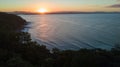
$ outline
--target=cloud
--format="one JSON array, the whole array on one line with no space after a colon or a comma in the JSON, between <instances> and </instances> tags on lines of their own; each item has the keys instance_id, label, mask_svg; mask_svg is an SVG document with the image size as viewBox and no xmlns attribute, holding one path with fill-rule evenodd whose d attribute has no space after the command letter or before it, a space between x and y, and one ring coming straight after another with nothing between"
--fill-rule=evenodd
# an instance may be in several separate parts
<instances>
[{"instance_id":1,"label":"cloud","mask_svg":"<svg viewBox=\"0 0 120 67\"><path fill-rule=\"evenodd\" d=\"M120 8L120 4L115 4L107 6L109 8ZM117 0L115 1L119 3L120 1L120 0Z\"/></svg>"},{"instance_id":2,"label":"cloud","mask_svg":"<svg viewBox=\"0 0 120 67\"><path fill-rule=\"evenodd\" d=\"M116 0L119 1L120 1L120 0Z\"/></svg>"},{"instance_id":3,"label":"cloud","mask_svg":"<svg viewBox=\"0 0 120 67\"><path fill-rule=\"evenodd\" d=\"M112 5L106 7L115 8L120 8L120 4L116 4ZM120 1L120 0L119 0L119 1Z\"/></svg>"}]
</instances>

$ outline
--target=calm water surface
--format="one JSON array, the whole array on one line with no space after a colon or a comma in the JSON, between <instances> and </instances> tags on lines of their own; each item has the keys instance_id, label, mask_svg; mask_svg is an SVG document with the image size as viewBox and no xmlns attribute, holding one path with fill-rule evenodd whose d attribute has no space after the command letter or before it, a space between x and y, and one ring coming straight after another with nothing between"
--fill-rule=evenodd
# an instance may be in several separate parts
<instances>
[{"instance_id":1,"label":"calm water surface","mask_svg":"<svg viewBox=\"0 0 120 67\"><path fill-rule=\"evenodd\" d=\"M50 49L55 47L63 50L68 49L77 50L81 48L98 48L109 49L115 45L113 44L119 43L120 39L120 14L62 14L58 15L56 14L52 14L50 15L20 15L21 17L25 19L29 22L31 22L30 27L28 31L31 35L33 40L34 40L41 44L45 45Z\"/></svg>"}]
</instances>

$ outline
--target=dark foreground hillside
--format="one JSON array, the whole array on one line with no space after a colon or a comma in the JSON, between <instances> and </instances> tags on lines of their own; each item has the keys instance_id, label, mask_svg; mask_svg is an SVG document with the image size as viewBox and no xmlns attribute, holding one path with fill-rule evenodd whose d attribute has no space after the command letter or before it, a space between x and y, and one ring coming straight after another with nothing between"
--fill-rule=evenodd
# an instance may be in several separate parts
<instances>
[{"instance_id":1,"label":"dark foreground hillside","mask_svg":"<svg viewBox=\"0 0 120 67\"><path fill-rule=\"evenodd\" d=\"M70 50L60 51L59 49L55 48L50 52L45 46L41 45L41 46L35 42L31 41L30 35L28 33L22 32L20 31L26 23L27 22L20 17L15 15L3 13L0 13L0 67L120 67L120 46L118 45L117 45L112 49L110 51L99 49L83 49L76 51Z\"/></svg>"}]
</instances>

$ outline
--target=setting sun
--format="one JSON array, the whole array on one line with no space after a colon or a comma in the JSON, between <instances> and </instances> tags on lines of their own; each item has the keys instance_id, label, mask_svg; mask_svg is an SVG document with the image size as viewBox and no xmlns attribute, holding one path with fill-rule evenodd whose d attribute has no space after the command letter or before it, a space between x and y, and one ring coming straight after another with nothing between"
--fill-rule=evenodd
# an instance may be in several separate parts
<instances>
[{"instance_id":1,"label":"setting sun","mask_svg":"<svg viewBox=\"0 0 120 67\"><path fill-rule=\"evenodd\" d=\"M38 11L38 12L43 13L47 12L48 11L44 8L40 8Z\"/></svg>"}]
</instances>

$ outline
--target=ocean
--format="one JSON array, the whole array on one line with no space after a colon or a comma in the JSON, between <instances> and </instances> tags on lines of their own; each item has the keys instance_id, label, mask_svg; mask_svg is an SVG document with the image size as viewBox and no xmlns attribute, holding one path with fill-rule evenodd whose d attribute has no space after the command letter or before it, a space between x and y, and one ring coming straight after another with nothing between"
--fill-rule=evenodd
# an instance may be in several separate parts
<instances>
[{"instance_id":1,"label":"ocean","mask_svg":"<svg viewBox=\"0 0 120 67\"><path fill-rule=\"evenodd\" d=\"M33 40L37 42L41 45L43 45L47 46L48 49L57 48L63 50L78 50L82 48L87 48L89 49L94 48L111 49L115 44L119 44L120 42L120 14L50 14L46 15L45 14L41 15L18 15L20 16L24 19L31 23L28 24L28 30L25 31L29 32Z\"/></svg>"}]
</instances>

